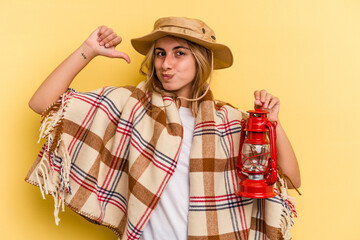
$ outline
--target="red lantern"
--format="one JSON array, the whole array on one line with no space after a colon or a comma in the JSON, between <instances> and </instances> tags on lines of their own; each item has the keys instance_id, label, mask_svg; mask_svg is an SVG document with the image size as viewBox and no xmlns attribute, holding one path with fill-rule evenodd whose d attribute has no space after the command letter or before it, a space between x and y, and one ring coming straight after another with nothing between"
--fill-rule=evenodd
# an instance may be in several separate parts
<instances>
[{"instance_id":1,"label":"red lantern","mask_svg":"<svg viewBox=\"0 0 360 240\"><path fill-rule=\"evenodd\" d=\"M277 180L277 161L276 138L276 134L275 129L278 122L270 122L267 118L267 114L270 112L255 108L255 110L248 111L250 117L246 120L243 119L241 123L240 152L237 167L237 172L241 180L239 186L238 195L243 197L256 198L269 198L275 196L274 185Z\"/></svg>"}]
</instances>

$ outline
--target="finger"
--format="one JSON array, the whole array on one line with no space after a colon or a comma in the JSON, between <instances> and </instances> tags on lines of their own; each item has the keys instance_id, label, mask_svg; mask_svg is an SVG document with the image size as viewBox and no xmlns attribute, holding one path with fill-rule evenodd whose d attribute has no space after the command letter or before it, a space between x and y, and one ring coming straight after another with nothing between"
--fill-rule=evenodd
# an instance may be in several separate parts
<instances>
[{"instance_id":1,"label":"finger","mask_svg":"<svg viewBox=\"0 0 360 240\"><path fill-rule=\"evenodd\" d=\"M255 100L260 100L260 93L257 89L255 92L254 90L254 94Z\"/></svg>"},{"instance_id":2,"label":"finger","mask_svg":"<svg viewBox=\"0 0 360 240\"><path fill-rule=\"evenodd\" d=\"M269 109L272 109L274 106L279 105L280 105L280 101L279 98L275 97L273 97L270 102L268 106Z\"/></svg>"},{"instance_id":3,"label":"finger","mask_svg":"<svg viewBox=\"0 0 360 240\"><path fill-rule=\"evenodd\" d=\"M105 42L105 47L110 47L114 46L115 48L120 42L121 44L122 39L119 35L118 37L115 33L112 34L107 37L108 38L103 39L104 44Z\"/></svg>"},{"instance_id":4,"label":"finger","mask_svg":"<svg viewBox=\"0 0 360 240\"><path fill-rule=\"evenodd\" d=\"M271 94L267 93L266 92L266 96L265 94L263 105L264 103L264 108L268 108L270 102L273 97Z\"/></svg>"},{"instance_id":5,"label":"finger","mask_svg":"<svg viewBox=\"0 0 360 240\"><path fill-rule=\"evenodd\" d=\"M105 39L114 33L112 29L110 28L106 28L102 34L100 35L99 36L100 41L99 45L102 46L106 44L103 42L104 40Z\"/></svg>"},{"instance_id":6,"label":"finger","mask_svg":"<svg viewBox=\"0 0 360 240\"><path fill-rule=\"evenodd\" d=\"M117 37L117 34L113 32L111 33L105 37L103 39L102 37L102 42L105 44L114 39Z\"/></svg>"},{"instance_id":7,"label":"finger","mask_svg":"<svg viewBox=\"0 0 360 240\"><path fill-rule=\"evenodd\" d=\"M255 99L254 104L260 106L262 106L262 104L260 100L260 91L256 90L255 92L254 90L254 97Z\"/></svg>"},{"instance_id":8,"label":"finger","mask_svg":"<svg viewBox=\"0 0 360 240\"><path fill-rule=\"evenodd\" d=\"M106 31L107 27L103 25L98 27L97 37L98 37L97 41L100 42L101 40L100 36Z\"/></svg>"},{"instance_id":9,"label":"finger","mask_svg":"<svg viewBox=\"0 0 360 240\"><path fill-rule=\"evenodd\" d=\"M261 90L260 93L260 101L263 103L265 103L267 94L267 91L265 90Z\"/></svg>"}]
</instances>

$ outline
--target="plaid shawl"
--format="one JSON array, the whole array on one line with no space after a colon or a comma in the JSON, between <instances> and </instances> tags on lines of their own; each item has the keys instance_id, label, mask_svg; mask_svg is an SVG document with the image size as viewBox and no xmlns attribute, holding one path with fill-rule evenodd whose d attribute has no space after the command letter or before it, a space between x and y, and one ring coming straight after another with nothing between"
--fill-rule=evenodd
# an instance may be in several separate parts
<instances>
[{"instance_id":1,"label":"plaid shawl","mask_svg":"<svg viewBox=\"0 0 360 240\"><path fill-rule=\"evenodd\" d=\"M122 239L139 239L145 226L158 202L166 185L176 168L182 139L182 127L176 104L171 97L154 93L144 93L144 81L136 87L106 87L92 92L80 93L73 90L67 92L45 112L41 128L41 136L47 140L27 176L26 181L39 187L44 198L44 193L51 194L55 201L55 219L57 225L59 208L66 205L90 221L109 227ZM238 180L235 170L239 150L240 122L247 114L226 104L214 100L210 91L200 103L199 113L196 119L190 161L190 205L188 221L188 239L194 240L217 239L290 239L290 225L292 225L292 215L296 213L283 180L280 177L276 189L278 195L270 199L256 199L242 198L236 195Z\"/></svg>"}]
</instances>

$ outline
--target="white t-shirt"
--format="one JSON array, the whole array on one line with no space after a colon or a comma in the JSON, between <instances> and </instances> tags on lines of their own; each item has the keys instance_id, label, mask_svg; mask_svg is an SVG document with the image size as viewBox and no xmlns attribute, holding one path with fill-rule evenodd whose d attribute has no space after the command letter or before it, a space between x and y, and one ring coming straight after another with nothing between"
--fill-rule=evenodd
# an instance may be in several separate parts
<instances>
[{"instance_id":1,"label":"white t-shirt","mask_svg":"<svg viewBox=\"0 0 360 240\"><path fill-rule=\"evenodd\" d=\"M154 210L149 220L144 229L141 239L144 240L187 240L187 229L190 191L189 168L190 152L192 143L195 121L189 108L180 107L179 112L183 127L183 138L178 162L174 174L170 179L164 191L158 204Z\"/></svg>"}]
</instances>

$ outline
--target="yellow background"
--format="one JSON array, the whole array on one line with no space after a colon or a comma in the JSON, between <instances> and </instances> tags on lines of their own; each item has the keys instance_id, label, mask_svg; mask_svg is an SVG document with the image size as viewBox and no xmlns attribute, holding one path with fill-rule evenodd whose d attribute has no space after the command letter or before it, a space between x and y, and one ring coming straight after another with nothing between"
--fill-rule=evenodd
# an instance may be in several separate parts
<instances>
[{"instance_id":1,"label":"yellow background","mask_svg":"<svg viewBox=\"0 0 360 240\"><path fill-rule=\"evenodd\" d=\"M98 25L104 24L110 26L123 37L123 42L117 49L128 53L133 61L129 66L122 60L98 57L76 78L72 86L79 91L91 90L106 85L136 84L142 79L137 70L143 57L132 50L129 39L149 33L156 18L164 16L185 16L199 18L208 23L216 32L218 41L227 44L233 51L235 61L232 68L216 71L212 87L216 97L246 110L251 109L253 102L252 92L256 89L266 89L281 99L281 120L296 151L302 174L302 196L298 197L295 191L291 191L292 196L297 196L298 217L292 231L293 239L359 239L360 231L358 219L360 208L359 174L360 168L359 150L360 146L360 104L358 92L360 88L360 0L185 0L181 1L157 0L111 0L105 1L83 0L0 0L0 74L0 102L1 106L0 125L1 149L0 174L0 239L117 239L110 230L90 223L68 209L60 215L61 221L58 227L54 225L52 197L42 200L40 191L23 180L41 146L36 144L40 117L28 108L27 103L38 86L59 63L81 44Z\"/></svg>"}]
</instances>

